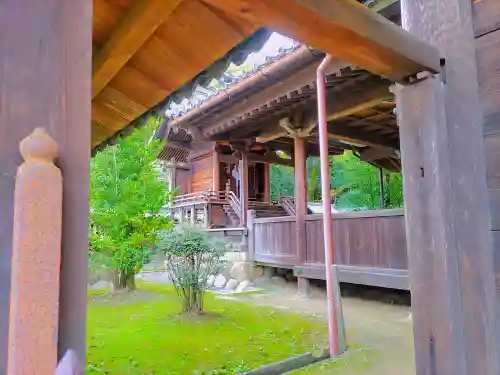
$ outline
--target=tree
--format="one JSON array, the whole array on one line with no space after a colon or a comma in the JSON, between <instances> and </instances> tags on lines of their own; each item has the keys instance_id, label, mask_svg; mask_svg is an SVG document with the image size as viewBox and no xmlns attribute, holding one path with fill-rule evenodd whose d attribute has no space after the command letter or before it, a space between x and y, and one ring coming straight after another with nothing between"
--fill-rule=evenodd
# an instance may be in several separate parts
<instances>
[{"instance_id":1,"label":"tree","mask_svg":"<svg viewBox=\"0 0 500 375\"><path fill-rule=\"evenodd\" d=\"M378 168L362 161L350 152L346 152L342 155L330 157L330 171L332 203L338 208L348 210L375 209L380 208L380 187L378 177ZM293 195L294 178L293 177L293 168L272 165L271 170L271 194L274 200L277 195ZM401 174L384 171L385 190L384 201L386 208L394 208L403 206L402 178ZM308 188L308 201L321 201L320 168L320 162L318 157L307 159Z\"/></svg>"},{"instance_id":2,"label":"tree","mask_svg":"<svg viewBox=\"0 0 500 375\"><path fill-rule=\"evenodd\" d=\"M152 138L152 134L158 123L156 119L150 119L143 127L134 131L128 137L119 139L116 145L107 148L92 159L90 170L90 256L91 266L102 267L113 271L113 284L115 289L135 289L135 276L150 259L157 239L157 232L169 225L167 219L160 215L160 211L169 198L170 194L155 161L163 146L160 141Z\"/></svg>"},{"instance_id":3,"label":"tree","mask_svg":"<svg viewBox=\"0 0 500 375\"><path fill-rule=\"evenodd\" d=\"M218 241L213 238L198 228L185 225L180 225L161 234L161 239L158 248L165 253L166 259L166 269L170 279L182 301L184 313L200 314L204 312L203 302L208 278L215 275L221 271L224 263L222 258L226 252L227 246L225 242Z\"/></svg>"}]
</instances>

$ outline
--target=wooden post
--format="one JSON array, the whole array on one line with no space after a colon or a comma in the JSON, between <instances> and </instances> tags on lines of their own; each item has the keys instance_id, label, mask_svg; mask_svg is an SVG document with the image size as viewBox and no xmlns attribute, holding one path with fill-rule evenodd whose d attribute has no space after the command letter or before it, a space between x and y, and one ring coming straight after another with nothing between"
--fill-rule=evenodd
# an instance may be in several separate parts
<instances>
[{"instance_id":1,"label":"wooden post","mask_svg":"<svg viewBox=\"0 0 500 375\"><path fill-rule=\"evenodd\" d=\"M254 220L256 216L256 214L255 210L248 210L247 213L247 247L248 255L247 259L250 261L254 261L255 248L254 227Z\"/></svg>"},{"instance_id":2,"label":"wooden post","mask_svg":"<svg viewBox=\"0 0 500 375\"><path fill-rule=\"evenodd\" d=\"M190 212L190 221L193 226L196 224L196 209L194 203L191 207Z\"/></svg>"},{"instance_id":3,"label":"wooden post","mask_svg":"<svg viewBox=\"0 0 500 375\"><path fill-rule=\"evenodd\" d=\"M440 375L498 375L498 358L496 340L495 306L496 302L490 217L486 179L481 111L479 100L471 8L471 2L467 0L402 0L402 26L426 42L436 44L446 62L443 77L421 76L422 82L396 90L404 176L405 210L409 259L417 375L431 374Z\"/></svg>"},{"instance_id":4,"label":"wooden post","mask_svg":"<svg viewBox=\"0 0 500 375\"><path fill-rule=\"evenodd\" d=\"M220 164L217 150L213 150L213 158L212 163L213 161L212 167L213 171L212 175L213 181L213 191L218 192L220 189Z\"/></svg>"},{"instance_id":5,"label":"wooden post","mask_svg":"<svg viewBox=\"0 0 500 375\"><path fill-rule=\"evenodd\" d=\"M45 128L59 145L59 156L57 163L63 174L63 203L61 281L59 308L59 338L54 338L59 346L59 355L64 354L68 348L74 349L79 359L84 361L86 348L87 258L88 248L89 176L91 114L92 2L87 0L57 0L43 1L18 0L2 2L0 9L0 78L2 94L0 116L0 236L0 374L6 374L9 313L14 197L14 187L16 171L22 161L18 151L19 142L38 127Z\"/></svg>"},{"instance_id":6,"label":"wooden post","mask_svg":"<svg viewBox=\"0 0 500 375\"><path fill-rule=\"evenodd\" d=\"M21 142L20 149L25 162L20 166L17 173L15 191L12 260L12 281L10 299L10 323L7 373L11 375L33 374L52 375L57 363L57 341L53 339L58 335L59 292L62 222L62 179L61 172L53 163L58 151L58 147L54 140L42 129L36 129L31 135Z\"/></svg>"},{"instance_id":7,"label":"wooden post","mask_svg":"<svg viewBox=\"0 0 500 375\"><path fill-rule=\"evenodd\" d=\"M204 228L208 228L209 224L208 209L208 204L205 204L204 207L204 215L203 213L204 221Z\"/></svg>"},{"instance_id":8,"label":"wooden post","mask_svg":"<svg viewBox=\"0 0 500 375\"><path fill-rule=\"evenodd\" d=\"M385 207L385 191L384 182L383 169L379 167L378 170L378 176L380 191L380 209L384 209Z\"/></svg>"},{"instance_id":9,"label":"wooden post","mask_svg":"<svg viewBox=\"0 0 500 375\"><path fill-rule=\"evenodd\" d=\"M270 191L270 164L266 163L267 164L263 164L264 170L264 196L263 198L265 202L271 202Z\"/></svg>"},{"instance_id":10,"label":"wooden post","mask_svg":"<svg viewBox=\"0 0 500 375\"><path fill-rule=\"evenodd\" d=\"M246 151L241 151L241 158L239 162L240 195L241 209L241 226L246 227L247 216L248 206L249 208L248 201L248 184L249 180L248 175L248 155Z\"/></svg>"},{"instance_id":11,"label":"wooden post","mask_svg":"<svg viewBox=\"0 0 500 375\"><path fill-rule=\"evenodd\" d=\"M295 186L295 198L296 220L296 236L298 256L302 263L306 263L306 220L305 220L307 213L307 192L306 183L307 179L306 168L306 151L305 147L307 140L302 137L296 136L294 139L294 154L295 168L294 172Z\"/></svg>"}]
</instances>

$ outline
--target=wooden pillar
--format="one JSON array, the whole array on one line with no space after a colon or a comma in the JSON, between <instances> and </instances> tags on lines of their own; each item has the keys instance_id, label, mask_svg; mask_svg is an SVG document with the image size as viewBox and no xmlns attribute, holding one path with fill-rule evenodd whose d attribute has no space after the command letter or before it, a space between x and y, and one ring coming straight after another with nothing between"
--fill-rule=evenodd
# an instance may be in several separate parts
<instances>
[{"instance_id":1,"label":"wooden pillar","mask_svg":"<svg viewBox=\"0 0 500 375\"><path fill-rule=\"evenodd\" d=\"M249 207L248 202L248 185L249 181L248 174L248 155L246 151L241 151L241 158L239 162L239 181L241 209L242 210L241 217L241 226L244 227L246 226L247 218L247 212Z\"/></svg>"},{"instance_id":2,"label":"wooden pillar","mask_svg":"<svg viewBox=\"0 0 500 375\"><path fill-rule=\"evenodd\" d=\"M13 220L13 199L16 170L22 162L18 149L19 142L38 127L45 128L60 146L57 164L65 177L63 183L62 261L61 270L59 349L60 356L68 348L74 348L80 360L84 358L86 346L85 337L88 234L88 218L90 139L92 15L92 2L87 0L57 0L43 1L18 0L2 2L0 14L0 82L2 94L0 116L0 223L0 374L6 373Z\"/></svg>"},{"instance_id":3,"label":"wooden pillar","mask_svg":"<svg viewBox=\"0 0 500 375\"><path fill-rule=\"evenodd\" d=\"M307 188L306 157L306 139L298 136L294 138L294 159L295 167L294 171L295 191L296 228L296 236L298 256L303 264L306 260L306 221L305 221L307 213Z\"/></svg>"},{"instance_id":4,"label":"wooden pillar","mask_svg":"<svg viewBox=\"0 0 500 375\"><path fill-rule=\"evenodd\" d=\"M220 190L220 164L217 150L214 150L213 153L212 167L213 171L212 175L213 181L213 190L217 192L218 191Z\"/></svg>"},{"instance_id":5,"label":"wooden pillar","mask_svg":"<svg viewBox=\"0 0 500 375\"><path fill-rule=\"evenodd\" d=\"M196 209L195 205L192 205L190 211L190 217L191 225L195 225L196 223Z\"/></svg>"},{"instance_id":6,"label":"wooden pillar","mask_svg":"<svg viewBox=\"0 0 500 375\"><path fill-rule=\"evenodd\" d=\"M378 176L380 191L380 209L384 209L385 207L385 190L384 181L383 170L382 168L378 168Z\"/></svg>"},{"instance_id":7,"label":"wooden pillar","mask_svg":"<svg viewBox=\"0 0 500 375\"><path fill-rule=\"evenodd\" d=\"M495 311L496 302L490 219L486 181L481 110L479 100L471 8L470 0L402 0L402 14L403 26L422 40L437 45L446 63L442 77L422 77L422 82L396 90L399 123L400 127L405 199L405 210L411 286L417 375L477 375L498 375Z\"/></svg>"},{"instance_id":8,"label":"wooden pillar","mask_svg":"<svg viewBox=\"0 0 500 375\"><path fill-rule=\"evenodd\" d=\"M263 163L264 169L264 196L263 198L265 202L269 202L271 201L270 190L270 165L269 163L265 163L264 165Z\"/></svg>"}]
</instances>

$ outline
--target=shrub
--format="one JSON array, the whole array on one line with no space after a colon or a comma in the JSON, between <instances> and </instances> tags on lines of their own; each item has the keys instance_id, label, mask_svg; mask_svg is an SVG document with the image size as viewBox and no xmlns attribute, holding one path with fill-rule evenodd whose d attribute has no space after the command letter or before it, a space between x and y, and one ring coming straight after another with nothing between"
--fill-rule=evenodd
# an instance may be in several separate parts
<instances>
[{"instance_id":1,"label":"shrub","mask_svg":"<svg viewBox=\"0 0 500 375\"><path fill-rule=\"evenodd\" d=\"M211 237L205 232L197 228L184 225L180 225L170 230L164 232L160 235L159 250L165 252L167 272L178 294L182 300L184 312L198 314L203 313L203 305L204 293L207 287L208 278L215 275L221 271L224 264L223 257L227 249L227 243L222 241L218 241Z\"/></svg>"}]
</instances>

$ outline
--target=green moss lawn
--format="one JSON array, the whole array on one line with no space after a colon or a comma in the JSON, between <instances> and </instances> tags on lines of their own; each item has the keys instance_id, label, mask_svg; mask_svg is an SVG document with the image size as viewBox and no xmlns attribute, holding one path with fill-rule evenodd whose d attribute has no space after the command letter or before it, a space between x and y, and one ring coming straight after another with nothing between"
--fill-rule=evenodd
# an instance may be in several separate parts
<instances>
[{"instance_id":1,"label":"green moss lawn","mask_svg":"<svg viewBox=\"0 0 500 375\"><path fill-rule=\"evenodd\" d=\"M231 374L245 371L298 354L322 349L326 342L327 327L324 322L313 318L234 301L214 298L212 294L207 294L206 307L207 314L200 317L188 317L179 315L180 305L173 288L159 284L140 283L138 292L132 294L104 295L93 291L89 296L88 325L88 359L87 374L187 375L192 374Z\"/></svg>"}]
</instances>

